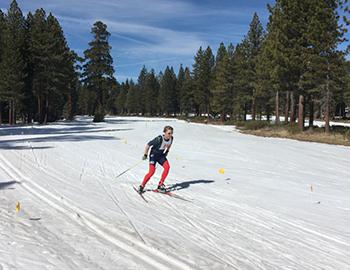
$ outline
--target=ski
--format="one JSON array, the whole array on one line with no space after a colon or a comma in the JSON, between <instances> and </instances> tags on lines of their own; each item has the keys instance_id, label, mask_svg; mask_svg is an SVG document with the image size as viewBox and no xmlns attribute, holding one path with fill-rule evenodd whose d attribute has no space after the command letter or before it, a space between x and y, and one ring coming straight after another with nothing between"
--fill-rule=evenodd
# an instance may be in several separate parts
<instances>
[{"instance_id":1,"label":"ski","mask_svg":"<svg viewBox=\"0 0 350 270\"><path fill-rule=\"evenodd\" d=\"M137 195L138 193L140 197L147 203L149 202L145 199L145 198L143 194L144 193L139 193L138 188L133 185L133 189L137 192Z\"/></svg>"}]
</instances>

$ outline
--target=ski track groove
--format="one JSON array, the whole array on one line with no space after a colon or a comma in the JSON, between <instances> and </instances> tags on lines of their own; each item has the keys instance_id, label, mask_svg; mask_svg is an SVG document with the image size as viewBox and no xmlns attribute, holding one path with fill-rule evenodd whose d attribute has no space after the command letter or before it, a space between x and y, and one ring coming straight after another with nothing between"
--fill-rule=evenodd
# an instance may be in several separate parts
<instances>
[{"instance_id":1,"label":"ski track groove","mask_svg":"<svg viewBox=\"0 0 350 270\"><path fill-rule=\"evenodd\" d=\"M183 213L181 212L175 207L170 204L166 198L163 198L163 200L170 208L174 210L185 219L185 221L189 224L194 228L201 231L203 233L204 233L203 237L205 238L209 245L209 246L214 247L215 250L218 250L219 248L217 244L207 236L207 231L202 228L202 227L195 223ZM208 250L205 250L209 253L225 264L228 265L229 265L235 269L239 269L231 262L231 259L226 258L226 260L221 257L218 255ZM216 237L215 234L214 237Z\"/></svg>"},{"instance_id":2,"label":"ski track groove","mask_svg":"<svg viewBox=\"0 0 350 270\"><path fill-rule=\"evenodd\" d=\"M278 234L283 236L285 244L287 242L291 244L291 246L300 246L306 249L322 252L323 256L332 260L332 256L329 254L329 250L320 249L320 239L316 237L322 237L324 235L303 227L293 222L290 222L284 219L279 218L268 211L264 209L255 209L251 209L247 205L244 207L234 203L234 207L238 208L241 211L236 211L236 215L239 216L241 220L246 222L246 224L250 223L258 228L262 227L271 231L271 227L276 228L286 228L290 227L292 231L298 231L302 235L306 237L294 239L287 237L283 231L274 230L274 234ZM319 268L304 261L303 264L308 266L308 269L313 269L317 270ZM270 242L266 237L261 240L259 240L255 237L250 240L259 242L264 241ZM256 232L247 230L244 228L242 230L254 235ZM218 211L222 208L210 206L214 211ZM215 199L211 197L205 199L211 199L217 202L226 203L222 201ZM348 244L342 241L334 241L339 244L344 244L348 247ZM333 237L324 237L328 240L333 240ZM253 214L246 213L247 210L252 212ZM310 234L315 236L310 240ZM289 226L280 226L284 223ZM345 260L340 262L346 265ZM269 220L268 224L263 220ZM305 239L309 239L305 243ZM232 208L233 203L230 204ZM271 242L275 244L277 243ZM313 243L313 245L309 244ZM334 250L331 251L335 252Z\"/></svg>"},{"instance_id":3,"label":"ski track groove","mask_svg":"<svg viewBox=\"0 0 350 270\"><path fill-rule=\"evenodd\" d=\"M154 267L153 269L175 269L192 269L191 267L182 262L167 255L152 247L146 245L116 228L111 228L111 226L90 213L64 201L56 195L43 188L24 175L14 167L0 153L0 160L1 158L0 166L7 174L15 180L22 183L21 187L22 187L28 192L44 201L51 206L68 217L73 221L79 224L84 223L96 234L128 253L143 261L148 265ZM78 222L77 215L79 215L79 220L82 222ZM155 256L159 260L154 260ZM22 180L26 180L25 184ZM4 166L5 163L8 166ZM31 184L34 187L30 187Z\"/></svg>"},{"instance_id":4,"label":"ski track groove","mask_svg":"<svg viewBox=\"0 0 350 270\"><path fill-rule=\"evenodd\" d=\"M139 237L141 241L145 244L147 244L146 242L140 233L137 229L135 225L132 221L128 214L127 214L119 204L119 202L116 196L111 187L110 185L110 194L107 190L105 186L99 178L97 178L98 181L103 188L107 195L118 208L125 216L128 219L129 223L133 229Z\"/></svg>"}]
</instances>

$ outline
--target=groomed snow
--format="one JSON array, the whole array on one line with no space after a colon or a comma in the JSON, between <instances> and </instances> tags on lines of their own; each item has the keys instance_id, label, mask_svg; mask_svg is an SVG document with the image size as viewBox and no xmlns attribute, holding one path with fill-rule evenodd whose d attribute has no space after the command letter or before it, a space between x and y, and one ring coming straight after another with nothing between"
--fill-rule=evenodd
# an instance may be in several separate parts
<instances>
[{"instance_id":1,"label":"groomed snow","mask_svg":"<svg viewBox=\"0 0 350 270\"><path fill-rule=\"evenodd\" d=\"M271 138L264 138L241 134L230 126L214 126L167 119L126 117L108 117L105 123L94 124L89 117L80 117L72 123L62 122L44 126L6 127L0 129L0 269L31 269L277 269L350 269L350 148L346 147ZM141 160L146 142L160 134L165 125L172 125L175 130L173 147L168 157L171 165L169 177L166 183L178 187L175 193L190 201L186 201L151 192L145 192L146 203L133 191L132 184L139 185L148 168L146 161L116 180L117 175ZM156 187L162 170L159 166L157 172L147 186ZM16 212L16 202L21 204L20 212Z\"/></svg>"}]
</instances>

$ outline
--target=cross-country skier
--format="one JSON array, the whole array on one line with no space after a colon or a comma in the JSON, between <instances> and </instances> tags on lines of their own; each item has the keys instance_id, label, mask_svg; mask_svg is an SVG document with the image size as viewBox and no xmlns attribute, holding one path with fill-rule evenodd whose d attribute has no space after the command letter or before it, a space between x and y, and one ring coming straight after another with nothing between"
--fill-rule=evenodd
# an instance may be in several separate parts
<instances>
[{"instance_id":1,"label":"cross-country skier","mask_svg":"<svg viewBox=\"0 0 350 270\"><path fill-rule=\"evenodd\" d=\"M143 160L147 160L149 149L151 148L149 159L149 172L145 176L142 183L139 187L139 193L144 192L144 187L155 172L156 167L156 163L159 163L164 169L160 181L158 185L158 190L164 192L165 190L164 182L169 172L170 166L168 161L166 157L169 152L171 146L173 141L173 127L169 126L165 126L163 132L164 134L158 136L152 140L146 145L144 154L142 158Z\"/></svg>"}]
</instances>

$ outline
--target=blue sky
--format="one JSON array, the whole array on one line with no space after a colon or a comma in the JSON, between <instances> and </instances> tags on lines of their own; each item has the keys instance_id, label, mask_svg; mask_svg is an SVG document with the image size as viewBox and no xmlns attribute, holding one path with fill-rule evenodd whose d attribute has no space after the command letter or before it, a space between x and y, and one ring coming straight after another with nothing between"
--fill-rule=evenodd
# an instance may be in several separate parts
<instances>
[{"instance_id":1,"label":"blue sky","mask_svg":"<svg viewBox=\"0 0 350 270\"><path fill-rule=\"evenodd\" d=\"M95 21L101 20L106 23L111 34L110 42L112 49L117 80L122 82L127 78L136 79L143 65L149 68L154 68L157 73L162 70L168 65L174 66L176 73L181 62L184 66L191 66L193 62L193 57L200 46L205 47L209 44L215 52L221 40L226 44L232 42L235 46L243 37L247 31L254 12L257 12L265 27L268 18L267 3L274 3L274 0L191 0L185 1L165 0L38 0L18 0L20 7L25 14L38 8L44 8L47 12L51 12L59 19L70 47L82 56L92 37L90 33L91 27ZM9 5L11 0L0 0L0 9L5 10Z\"/></svg>"}]
</instances>

